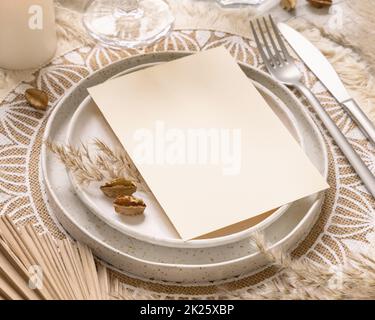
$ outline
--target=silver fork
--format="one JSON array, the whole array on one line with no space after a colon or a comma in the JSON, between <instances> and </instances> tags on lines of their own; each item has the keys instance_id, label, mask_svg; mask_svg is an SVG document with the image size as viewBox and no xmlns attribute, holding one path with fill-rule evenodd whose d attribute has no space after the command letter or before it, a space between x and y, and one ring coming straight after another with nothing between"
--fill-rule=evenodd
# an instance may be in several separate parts
<instances>
[{"instance_id":1,"label":"silver fork","mask_svg":"<svg viewBox=\"0 0 375 320\"><path fill-rule=\"evenodd\" d=\"M263 60L270 74L279 81L286 85L296 88L301 94L305 96L329 132L348 160L371 194L375 197L375 177L355 151L349 142L322 106L310 89L303 84L302 79L302 74L296 66L285 45L280 35L280 33L271 15L269 16L271 28L268 24L267 21L263 16L263 26L259 18L257 21L257 25L260 31L257 32L253 22L250 21L251 26L258 49ZM263 43L261 43L260 38L262 39Z\"/></svg>"}]
</instances>

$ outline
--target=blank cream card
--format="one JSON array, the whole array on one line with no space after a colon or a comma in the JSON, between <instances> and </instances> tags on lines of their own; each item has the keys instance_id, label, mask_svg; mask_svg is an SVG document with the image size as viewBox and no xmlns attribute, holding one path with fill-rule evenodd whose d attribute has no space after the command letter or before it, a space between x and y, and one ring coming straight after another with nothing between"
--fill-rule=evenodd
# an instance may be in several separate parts
<instances>
[{"instance_id":1,"label":"blank cream card","mask_svg":"<svg viewBox=\"0 0 375 320\"><path fill-rule=\"evenodd\" d=\"M88 90L116 135L132 159L151 190L182 239L187 240L203 236L248 220L291 202L323 190L329 187L326 182L304 153L298 144L280 121L225 48L220 47L113 79Z\"/></svg>"}]
</instances>

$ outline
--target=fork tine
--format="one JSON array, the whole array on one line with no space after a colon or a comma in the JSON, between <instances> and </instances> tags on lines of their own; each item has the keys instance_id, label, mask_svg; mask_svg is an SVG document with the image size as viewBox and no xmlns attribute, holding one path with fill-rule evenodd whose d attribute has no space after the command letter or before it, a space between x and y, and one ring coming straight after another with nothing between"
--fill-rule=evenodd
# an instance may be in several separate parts
<instances>
[{"instance_id":1,"label":"fork tine","mask_svg":"<svg viewBox=\"0 0 375 320\"><path fill-rule=\"evenodd\" d=\"M273 37L269 27L268 26L267 21L265 17L263 17L264 24L269 38L271 42L274 52L275 55L277 59L274 59L281 64L283 63L284 59L280 54L279 49L276 44Z\"/></svg>"},{"instance_id":2,"label":"fork tine","mask_svg":"<svg viewBox=\"0 0 375 320\"><path fill-rule=\"evenodd\" d=\"M254 25L252 21L250 21L251 28L253 33L256 44L262 58L264 63L267 65L265 66L269 66L271 63L265 53L262 45L255 29Z\"/></svg>"},{"instance_id":3,"label":"fork tine","mask_svg":"<svg viewBox=\"0 0 375 320\"><path fill-rule=\"evenodd\" d=\"M292 59L280 35L280 34L279 30L274 21L271 14L270 16L269 14L269 18L271 22L272 27L278 43L280 47L283 52L286 61L291 61Z\"/></svg>"},{"instance_id":4,"label":"fork tine","mask_svg":"<svg viewBox=\"0 0 375 320\"><path fill-rule=\"evenodd\" d=\"M265 36L261 25L259 19L257 19L258 29L259 27L260 32L263 42L265 48L268 54L269 60L271 60L273 65L275 66L276 64L276 62L272 53L270 49L270 46Z\"/></svg>"}]
</instances>

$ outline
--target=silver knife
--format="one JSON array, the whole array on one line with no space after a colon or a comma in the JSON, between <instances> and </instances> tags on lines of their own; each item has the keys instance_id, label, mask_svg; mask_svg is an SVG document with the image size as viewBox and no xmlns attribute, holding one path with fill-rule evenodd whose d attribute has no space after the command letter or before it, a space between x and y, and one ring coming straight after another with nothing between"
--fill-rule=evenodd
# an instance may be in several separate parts
<instances>
[{"instance_id":1,"label":"silver knife","mask_svg":"<svg viewBox=\"0 0 375 320\"><path fill-rule=\"evenodd\" d=\"M362 110L353 98L349 94L338 75L330 63L318 49L309 41L298 32L284 23L279 23L278 26L283 36L301 59L322 83L351 116L366 137L375 145L375 126Z\"/></svg>"}]
</instances>

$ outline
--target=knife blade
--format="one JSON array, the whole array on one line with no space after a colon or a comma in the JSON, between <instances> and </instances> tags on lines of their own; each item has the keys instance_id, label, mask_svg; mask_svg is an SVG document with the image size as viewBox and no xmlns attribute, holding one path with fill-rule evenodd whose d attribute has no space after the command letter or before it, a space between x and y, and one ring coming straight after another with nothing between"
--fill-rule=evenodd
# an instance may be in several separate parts
<instances>
[{"instance_id":1,"label":"knife blade","mask_svg":"<svg viewBox=\"0 0 375 320\"><path fill-rule=\"evenodd\" d=\"M372 122L362 110L356 102L350 95L333 67L324 55L308 40L301 34L284 23L279 23L278 26L281 33L299 57L343 107L357 124L365 136L375 145L375 126Z\"/></svg>"}]
</instances>

